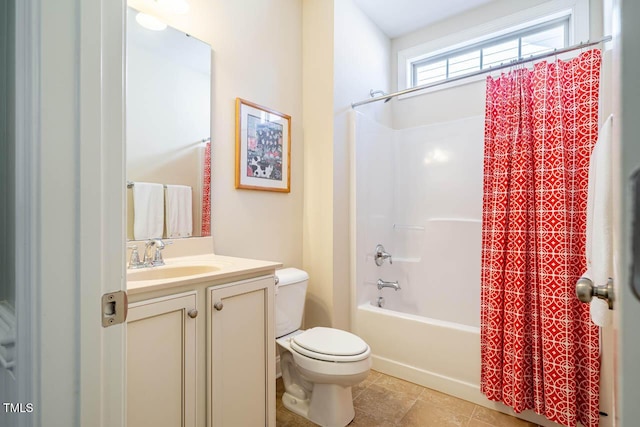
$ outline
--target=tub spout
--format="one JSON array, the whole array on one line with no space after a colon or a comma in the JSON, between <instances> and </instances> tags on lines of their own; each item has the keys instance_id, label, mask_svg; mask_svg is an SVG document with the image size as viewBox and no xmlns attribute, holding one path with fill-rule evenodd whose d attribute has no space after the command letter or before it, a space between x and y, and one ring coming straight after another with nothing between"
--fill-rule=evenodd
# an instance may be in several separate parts
<instances>
[{"instance_id":1,"label":"tub spout","mask_svg":"<svg viewBox=\"0 0 640 427\"><path fill-rule=\"evenodd\" d=\"M397 281L391 282L381 280L383 279L378 279L377 286L379 290L380 290L387 287L392 288L397 291L401 289Z\"/></svg>"}]
</instances>

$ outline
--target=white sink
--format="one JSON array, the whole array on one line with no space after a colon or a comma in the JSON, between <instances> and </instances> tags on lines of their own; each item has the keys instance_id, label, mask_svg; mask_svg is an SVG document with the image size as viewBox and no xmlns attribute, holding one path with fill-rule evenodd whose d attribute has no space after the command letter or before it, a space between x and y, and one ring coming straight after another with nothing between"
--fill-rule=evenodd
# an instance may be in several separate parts
<instances>
[{"instance_id":1,"label":"white sink","mask_svg":"<svg viewBox=\"0 0 640 427\"><path fill-rule=\"evenodd\" d=\"M220 270L220 268L216 266L203 264L205 265L189 265L167 266L146 268L138 270L128 270L127 275L127 281L138 281L159 280L186 277L210 273Z\"/></svg>"}]
</instances>

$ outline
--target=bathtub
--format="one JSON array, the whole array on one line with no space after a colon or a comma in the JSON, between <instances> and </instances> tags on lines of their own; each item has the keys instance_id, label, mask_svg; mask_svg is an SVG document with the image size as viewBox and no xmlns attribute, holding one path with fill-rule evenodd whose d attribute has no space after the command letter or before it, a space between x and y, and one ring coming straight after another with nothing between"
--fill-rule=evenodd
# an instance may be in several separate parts
<instances>
[{"instance_id":1,"label":"bathtub","mask_svg":"<svg viewBox=\"0 0 640 427\"><path fill-rule=\"evenodd\" d=\"M531 411L515 414L512 409L498 402L489 401L480 391L480 328L400 312L375 306L371 303L363 303L356 307L355 318L355 333L367 342L372 350L373 369L474 403L501 412L547 427L558 427L560 426Z\"/></svg>"},{"instance_id":2,"label":"bathtub","mask_svg":"<svg viewBox=\"0 0 640 427\"><path fill-rule=\"evenodd\" d=\"M378 307L366 302L357 307L356 318L357 334L367 342L372 350L373 369L434 389L469 400L466 396L479 391L480 373L480 332L479 328L413 315Z\"/></svg>"}]
</instances>

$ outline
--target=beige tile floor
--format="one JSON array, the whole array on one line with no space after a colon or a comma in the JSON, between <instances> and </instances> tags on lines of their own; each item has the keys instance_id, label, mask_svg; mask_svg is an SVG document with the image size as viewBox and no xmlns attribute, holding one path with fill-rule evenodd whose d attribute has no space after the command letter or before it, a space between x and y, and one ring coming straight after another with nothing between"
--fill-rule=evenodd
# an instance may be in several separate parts
<instances>
[{"instance_id":1,"label":"beige tile floor","mask_svg":"<svg viewBox=\"0 0 640 427\"><path fill-rule=\"evenodd\" d=\"M348 426L359 427L514 427L536 427L536 425L427 388L386 375L372 370L367 379L353 389L355 418ZM283 406L281 398L285 390L281 378L277 380L277 404L276 427L310 427L316 425L289 411Z\"/></svg>"}]
</instances>

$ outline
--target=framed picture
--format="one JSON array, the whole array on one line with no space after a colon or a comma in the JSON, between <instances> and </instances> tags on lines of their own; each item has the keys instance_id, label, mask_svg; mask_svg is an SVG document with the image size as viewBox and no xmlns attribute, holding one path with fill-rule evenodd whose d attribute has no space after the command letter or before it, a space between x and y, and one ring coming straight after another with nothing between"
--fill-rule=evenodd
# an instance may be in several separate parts
<instances>
[{"instance_id":1,"label":"framed picture","mask_svg":"<svg viewBox=\"0 0 640 427\"><path fill-rule=\"evenodd\" d=\"M236 103L236 171L235 188L240 189L249 189L282 192L290 192L290 162L291 134L291 117L268 108L237 98Z\"/></svg>"}]
</instances>

